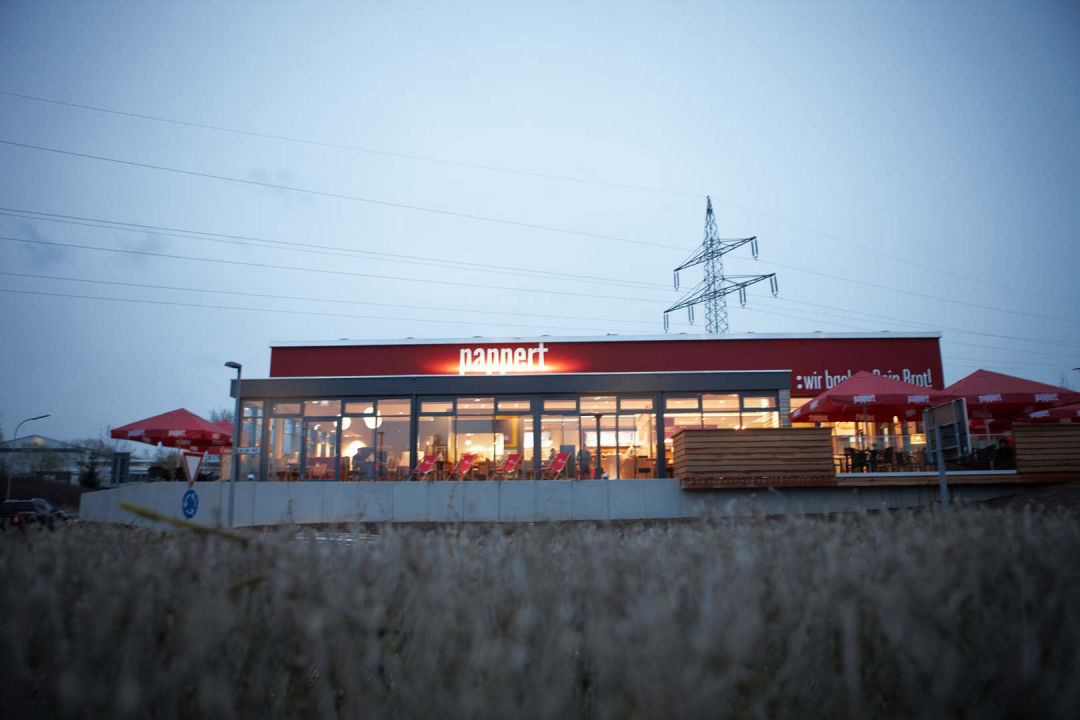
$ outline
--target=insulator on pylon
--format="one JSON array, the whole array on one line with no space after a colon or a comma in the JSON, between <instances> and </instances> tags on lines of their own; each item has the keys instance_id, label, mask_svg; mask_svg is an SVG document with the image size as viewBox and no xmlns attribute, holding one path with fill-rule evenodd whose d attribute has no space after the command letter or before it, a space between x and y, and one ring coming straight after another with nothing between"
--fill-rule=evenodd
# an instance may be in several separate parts
<instances>
[{"instance_id":1,"label":"insulator on pylon","mask_svg":"<svg viewBox=\"0 0 1080 720\"><path fill-rule=\"evenodd\" d=\"M746 301L747 295L745 287L740 287L738 291L739 295L740 306L745 308L747 300Z\"/></svg>"},{"instance_id":2,"label":"insulator on pylon","mask_svg":"<svg viewBox=\"0 0 1080 720\"><path fill-rule=\"evenodd\" d=\"M678 290L680 286L679 272L675 270L674 275L674 287L677 291Z\"/></svg>"},{"instance_id":3,"label":"insulator on pylon","mask_svg":"<svg viewBox=\"0 0 1080 720\"><path fill-rule=\"evenodd\" d=\"M757 238L755 237L751 239L751 249L753 259L758 259L758 247Z\"/></svg>"},{"instance_id":4,"label":"insulator on pylon","mask_svg":"<svg viewBox=\"0 0 1080 720\"><path fill-rule=\"evenodd\" d=\"M770 277L770 287L772 295L775 297L778 295L778 281L775 274Z\"/></svg>"},{"instance_id":5,"label":"insulator on pylon","mask_svg":"<svg viewBox=\"0 0 1080 720\"><path fill-rule=\"evenodd\" d=\"M669 318L668 313L665 312L663 315L663 321L664 331L668 333L669 327Z\"/></svg>"},{"instance_id":6,"label":"insulator on pylon","mask_svg":"<svg viewBox=\"0 0 1080 720\"><path fill-rule=\"evenodd\" d=\"M690 324L693 324L695 320L694 313L694 308L691 304L688 308L688 315Z\"/></svg>"}]
</instances>

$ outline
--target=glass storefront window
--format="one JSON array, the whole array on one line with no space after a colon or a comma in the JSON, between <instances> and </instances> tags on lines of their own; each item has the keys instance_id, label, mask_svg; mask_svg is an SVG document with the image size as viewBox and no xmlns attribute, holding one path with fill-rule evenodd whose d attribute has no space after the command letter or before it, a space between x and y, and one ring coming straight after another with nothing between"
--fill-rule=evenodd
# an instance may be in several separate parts
<instances>
[{"instance_id":1,"label":"glass storefront window","mask_svg":"<svg viewBox=\"0 0 1080 720\"><path fill-rule=\"evenodd\" d=\"M337 436L338 422L334 420L322 420L316 421L304 420L305 444L304 466L303 479L310 481L332 481L337 480Z\"/></svg>"},{"instance_id":2,"label":"glass storefront window","mask_svg":"<svg viewBox=\"0 0 1080 720\"><path fill-rule=\"evenodd\" d=\"M696 396L672 397L665 398L665 410L670 411L676 411L697 410L701 407L699 403L700 397Z\"/></svg>"},{"instance_id":3,"label":"glass storefront window","mask_svg":"<svg viewBox=\"0 0 1080 720\"><path fill-rule=\"evenodd\" d=\"M241 417L239 447L260 447L261 443L263 427L263 401L243 401L241 405ZM250 455L235 455L238 466L238 478L243 481L253 481L259 479L259 470L261 459L260 454Z\"/></svg>"},{"instance_id":4,"label":"glass storefront window","mask_svg":"<svg viewBox=\"0 0 1080 720\"><path fill-rule=\"evenodd\" d=\"M374 411L374 400L355 400L345 401L345 414L349 415L360 414L372 414Z\"/></svg>"},{"instance_id":5,"label":"glass storefront window","mask_svg":"<svg viewBox=\"0 0 1080 720\"><path fill-rule=\"evenodd\" d=\"M457 401L457 415L489 415L493 414L495 409L494 398L459 398Z\"/></svg>"},{"instance_id":6,"label":"glass storefront window","mask_svg":"<svg viewBox=\"0 0 1080 720\"><path fill-rule=\"evenodd\" d=\"M273 417L270 422L270 430L268 460L268 480L278 482L299 480L299 471L301 444L301 420L297 418L285 418Z\"/></svg>"},{"instance_id":7,"label":"glass storefront window","mask_svg":"<svg viewBox=\"0 0 1080 720\"><path fill-rule=\"evenodd\" d=\"M616 409L616 400L614 396L582 396L580 399L580 411L582 415L593 413L614 413Z\"/></svg>"},{"instance_id":8,"label":"glass storefront window","mask_svg":"<svg viewBox=\"0 0 1080 720\"><path fill-rule=\"evenodd\" d=\"M432 455L435 459L430 478L434 480L444 480L448 478L456 457L453 441L454 437L452 430L454 418L448 415L426 416L421 414L418 419L417 450L418 461L427 455Z\"/></svg>"},{"instance_id":9,"label":"glass storefront window","mask_svg":"<svg viewBox=\"0 0 1080 720\"><path fill-rule=\"evenodd\" d=\"M342 417L341 424L341 471L346 480L369 480L374 479L374 460L373 433L375 422L374 417L354 417Z\"/></svg>"},{"instance_id":10,"label":"glass storefront window","mask_svg":"<svg viewBox=\"0 0 1080 720\"><path fill-rule=\"evenodd\" d=\"M622 397L619 400L619 405L620 411L641 410L652 410L654 401L650 398Z\"/></svg>"},{"instance_id":11,"label":"glass storefront window","mask_svg":"<svg viewBox=\"0 0 1080 720\"><path fill-rule=\"evenodd\" d=\"M498 399L498 411L501 413L528 413L531 409L531 403L529 399Z\"/></svg>"},{"instance_id":12,"label":"glass storefront window","mask_svg":"<svg viewBox=\"0 0 1080 720\"><path fill-rule=\"evenodd\" d=\"M741 424L739 411L734 412L705 412L702 416L702 427L705 429L740 429Z\"/></svg>"},{"instance_id":13,"label":"glass storefront window","mask_svg":"<svg viewBox=\"0 0 1080 720\"><path fill-rule=\"evenodd\" d=\"M779 413L775 411L764 410L759 412L749 411L742 412L742 422L744 428L776 428L780 427Z\"/></svg>"},{"instance_id":14,"label":"glass storefront window","mask_svg":"<svg viewBox=\"0 0 1080 720\"><path fill-rule=\"evenodd\" d=\"M777 409L777 398L773 395L752 395L744 394L742 397L742 406L744 410L773 409Z\"/></svg>"},{"instance_id":15,"label":"glass storefront window","mask_svg":"<svg viewBox=\"0 0 1080 720\"><path fill-rule=\"evenodd\" d=\"M296 402L277 402L273 404L273 413L275 416L288 415L300 415L300 403Z\"/></svg>"},{"instance_id":16,"label":"glass storefront window","mask_svg":"<svg viewBox=\"0 0 1080 720\"><path fill-rule=\"evenodd\" d=\"M408 399L379 399L377 402L377 414L381 416L409 416L411 413L411 401Z\"/></svg>"},{"instance_id":17,"label":"glass storefront window","mask_svg":"<svg viewBox=\"0 0 1080 720\"><path fill-rule=\"evenodd\" d=\"M655 415L649 413L619 414L618 419L619 458L618 477L622 479L649 478L656 477L655 449L656 445L656 432Z\"/></svg>"},{"instance_id":18,"label":"glass storefront window","mask_svg":"<svg viewBox=\"0 0 1080 720\"><path fill-rule=\"evenodd\" d=\"M514 479L521 476L526 444L525 437L525 416L520 415L495 416L493 428L494 432L493 443L493 466L489 468L488 480L493 477L496 469L503 468L509 455L521 455L522 457L515 472L509 476L499 475L503 479ZM531 450L531 436L528 443ZM528 428L531 433L531 421ZM529 460L531 463L531 452Z\"/></svg>"},{"instance_id":19,"label":"glass storefront window","mask_svg":"<svg viewBox=\"0 0 1080 720\"><path fill-rule=\"evenodd\" d=\"M740 408L739 394L704 394L702 397L702 407L704 411L733 411L737 413Z\"/></svg>"},{"instance_id":20,"label":"glass storefront window","mask_svg":"<svg viewBox=\"0 0 1080 720\"><path fill-rule=\"evenodd\" d=\"M406 480L409 474L410 438L410 414L398 415L382 415L382 400L379 404L380 414L376 417L375 440L375 480Z\"/></svg>"},{"instance_id":21,"label":"glass storefront window","mask_svg":"<svg viewBox=\"0 0 1080 720\"><path fill-rule=\"evenodd\" d=\"M341 400L316 400L314 401L304 401L304 415L307 417L335 417L341 414Z\"/></svg>"},{"instance_id":22,"label":"glass storefront window","mask_svg":"<svg viewBox=\"0 0 1080 720\"><path fill-rule=\"evenodd\" d=\"M420 409L420 413L452 413L454 408L453 401L422 401Z\"/></svg>"},{"instance_id":23,"label":"glass storefront window","mask_svg":"<svg viewBox=\"0 0 1080 720\"><path fill-rule=\"evenodd\" d=\"M580 445L580 419L573 415L543 415L541 419L541 445L540 450L543 468L549 468L558 454L564 453L568 454L568 460L559 478L583 478L582 460L591 468L591 454ZM552 473L544 472L544 478L550 478Z\"/></svg>"},{"instance_id":24,"label":"glass storefront window","mask_svg":"<svg viewBox=\"0 0 1080 720\"><path fill-rule=\"evenodd\" d=\"M577 399L544 399L543 406L544 411L577 411L578 407Z\"/></svg>"}]
</instances>

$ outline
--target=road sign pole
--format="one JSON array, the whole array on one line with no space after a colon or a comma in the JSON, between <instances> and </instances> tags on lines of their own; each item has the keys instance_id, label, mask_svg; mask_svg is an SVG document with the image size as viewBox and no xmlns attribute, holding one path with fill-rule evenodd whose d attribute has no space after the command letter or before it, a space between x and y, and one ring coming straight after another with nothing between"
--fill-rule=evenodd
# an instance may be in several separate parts
<instances>
[{"instance_id":1,"label":"road sign pole","mask_svg":"<svg viewBox=\"0 0 1080 720\"><path fill-rule=\"evenodd\" d=\"M940 426L935 423L934 428L934 435L936 450L939 484L940 496L941 504L944 509L948 509L948 502L947 475Z\"/></svg>"}]
</instances>

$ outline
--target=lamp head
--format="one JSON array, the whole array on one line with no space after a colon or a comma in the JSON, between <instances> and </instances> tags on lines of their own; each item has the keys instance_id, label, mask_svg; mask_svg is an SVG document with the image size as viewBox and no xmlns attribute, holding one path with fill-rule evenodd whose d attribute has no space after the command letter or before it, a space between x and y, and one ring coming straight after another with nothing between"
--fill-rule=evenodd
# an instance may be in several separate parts
<instances>
[{"instance_id":1,"label":"lamp head","mask_svg":"<svg viewBox=\"0 0 1080 720\"><path fill-rule=\"evenodd\" d=\"M239 370L243 367L240 363L233 361L227 361L224 365L227 367L237 370Z\"/></svg>"}]
</instances>

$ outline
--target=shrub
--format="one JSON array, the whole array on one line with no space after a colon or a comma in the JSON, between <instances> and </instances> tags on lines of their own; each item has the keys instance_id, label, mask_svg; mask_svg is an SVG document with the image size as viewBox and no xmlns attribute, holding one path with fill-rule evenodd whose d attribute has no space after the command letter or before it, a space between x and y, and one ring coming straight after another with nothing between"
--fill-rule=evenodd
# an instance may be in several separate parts
<instances>
[{"instance_id":1,"label":"shrub","mask_svg":"<svg viewBox=\"0 0 1080 720\"><path fill-rule=\"evenodd\" d=\"M374 542L331 542L312 533L251 533L249 546L222 539L83 524L52 533L4 534L0 547L5 573L0 631L4 671L0 694L8 716L193 717L726 717L1075 717L1078 704L1080 529L1073 514L982 509L751 522L702 522L620 526L575 524L496 527L389 528Z\"/></svg>"}]
</instances>

